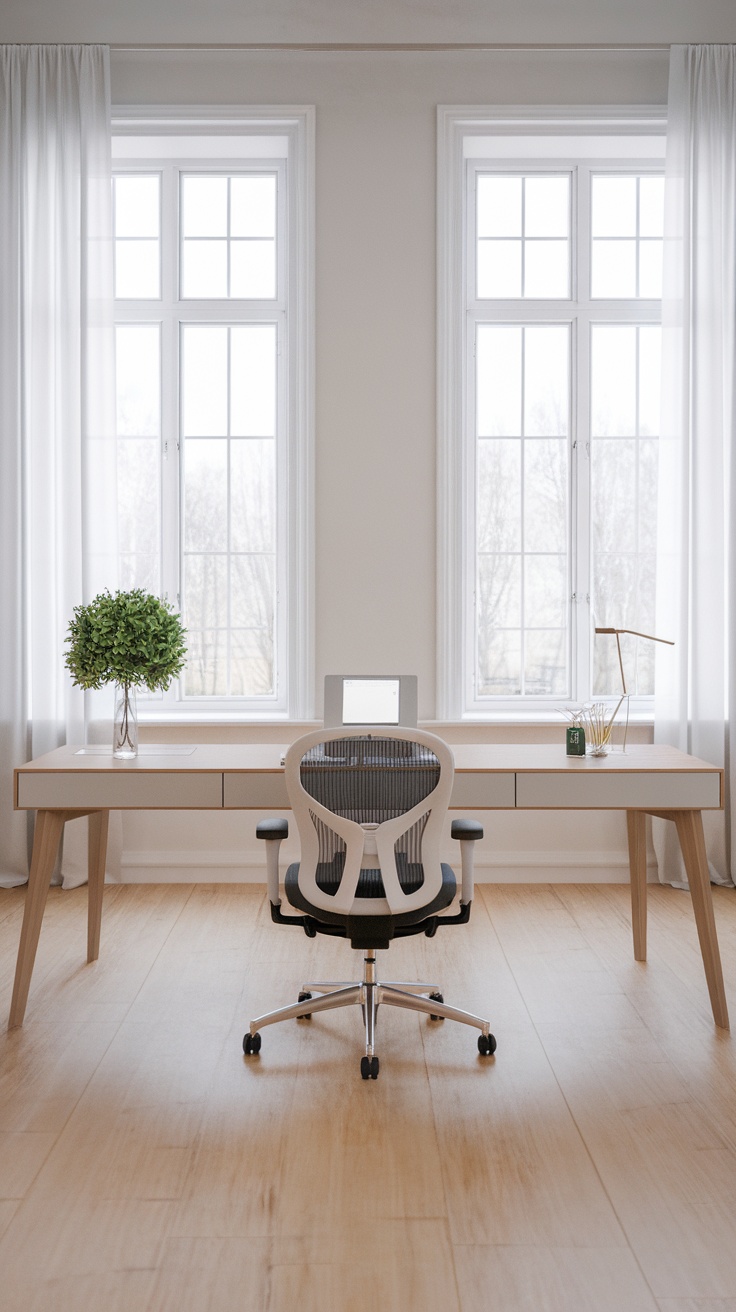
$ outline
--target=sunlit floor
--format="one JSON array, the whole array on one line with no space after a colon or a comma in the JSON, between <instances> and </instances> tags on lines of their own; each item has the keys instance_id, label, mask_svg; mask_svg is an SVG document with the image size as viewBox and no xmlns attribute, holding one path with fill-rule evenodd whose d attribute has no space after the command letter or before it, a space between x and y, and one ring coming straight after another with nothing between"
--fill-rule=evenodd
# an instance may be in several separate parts
<instances>
[{"instance_id":1,"label":"sunlit floor","mask_svg":"<svg viewBox=\"0 0 736 1312\"><path fill-rule=\"evenodd\" d=\"M469 925L398 943L378 963L392 978L438 978L447 1000L488 1015L499 1045L494 1059L478 1056L475 1030L383 1007L379 1013L380 1077L360 1080L361 1018L357 1008L267 1029L259 1057L244 1059L241 1040L249 1018L293 999L304 980L358 974L361 959L341 942L271 925L263 891L253 886L118 886L106 890L100 961L84 965L86 890L51 891L24 1029L0 1036L0 1309L4 1312L169 1312L364 1312L496 1312L736 1312L736 1044L713 1025L688 893L650 889L649 963L633 962L627 886L482 886ZM21 890L0 893L1 1005L7 1017L23 899ZM714 897L730 1007L736 1029L736 892L716 889Z\"/></svg>"}]
</instances>

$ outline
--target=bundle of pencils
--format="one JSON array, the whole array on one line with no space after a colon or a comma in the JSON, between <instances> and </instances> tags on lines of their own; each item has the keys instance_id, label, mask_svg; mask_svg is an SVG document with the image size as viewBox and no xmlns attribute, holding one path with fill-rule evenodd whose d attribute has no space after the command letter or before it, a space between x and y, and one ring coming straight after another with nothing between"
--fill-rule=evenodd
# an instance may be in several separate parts
<instances>
[{"instance_id":1,"label":"bundle of pencils","mask_svg":"<svg viewBox=\"0 0 736 1312\"><path fill-rule=\"evenodd\" d=\"M590 745L592 750L604 750L609 744L612 730L615 719L624 697L622 694L612 712L607 704L603 702L598 702L585 706L579 720L584 726L587 741Z\"/></svg>"}]
</instances>

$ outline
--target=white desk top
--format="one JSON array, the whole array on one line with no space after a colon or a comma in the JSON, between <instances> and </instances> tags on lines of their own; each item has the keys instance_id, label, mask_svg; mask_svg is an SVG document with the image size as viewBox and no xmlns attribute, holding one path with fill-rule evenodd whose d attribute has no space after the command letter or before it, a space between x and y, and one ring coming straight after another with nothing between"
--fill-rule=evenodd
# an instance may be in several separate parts
<instances>
[{"instance_id":1,"label":"white desk top","mask_svg":"<svg viewBox=\"0 0 736 1312\"><path fill-rule=\"evenodd\" d=\"M451 805L454 809L717 809L723 806L723 770L668 746L638 745L600 757L566 757L563 745L456 744L453 748L456 769ZM282 762L285 747L278 744L205 744L172 754L171 746L156 755L153 744L135 758L120 761L98 751L81 754L78 747L62 747L23 766L15 771L15 808L204 809L268 809L288 807Z\"/></svg>"},{"instance_id":2,"label":"white desk top","mask_svg":"<svg viewBox=\"0 0 736 1312\"><path fill-rule=\"evenodd\" d=\"M721 768L665 745L633 744L623 753L617 748L604 757L566 757L564 744L468 744L453 744L456 772L518 772L611 773L648 771L724 773ZM209 744L189 745L179 751L166 744L159 749L147 743L136 758L125 760L116 759L104 749L83 750L74 746L60 747L17 768L16 774L43 771L126 773L160 772L283 772L282 758L287 746L279 744Z\"/></svg>"}]
</instances>

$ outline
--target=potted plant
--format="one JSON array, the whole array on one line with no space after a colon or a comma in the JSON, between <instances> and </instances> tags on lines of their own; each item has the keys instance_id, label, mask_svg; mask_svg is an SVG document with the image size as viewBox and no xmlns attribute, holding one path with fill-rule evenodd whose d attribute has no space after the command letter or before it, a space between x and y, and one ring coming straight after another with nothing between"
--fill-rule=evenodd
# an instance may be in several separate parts
<instances>
[{"instance_id":1,"label":"potted plant","mask_svg":"<svg viewBox=\"0 0 736 1312\"><path fill-rule=\"evenodd\" d=\"M97 595L88 605L76 607L68 627L66 664L75 684L85 689L99 689L109 682L116 683L113 740L113 754L118 757L134 757L138 751L135 688L144 686L150 690L165 689L184 666L186 654L185 633L180 617L168 603L139 589L128 591L104 592Z\"/></svg>"}]
</instances>

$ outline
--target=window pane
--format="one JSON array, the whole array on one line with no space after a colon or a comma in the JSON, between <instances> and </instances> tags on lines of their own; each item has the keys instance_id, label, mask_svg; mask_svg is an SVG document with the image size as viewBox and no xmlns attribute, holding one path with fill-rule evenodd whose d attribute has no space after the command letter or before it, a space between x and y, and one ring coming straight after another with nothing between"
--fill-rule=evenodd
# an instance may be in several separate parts
<instances>
[{"instance_id":1,"label":"window pane","mask_svg":"<svg viewBox=\"0 0 736 1312\"><path fill-rule=\"evenodd\" d=\"M639 296L646 298L661 299L662 293L662 276L663 242L658 240L645 240L640 243L639 254L640 263L639 274Z\"/></svg>"},{"instance_id":2,"label":"window pane","mask_svg":"<svg viewBox=\"0 0 736 1312\"><path fill-rule=\"evenodd\" d=\"M593 298L631 298L636 296L636 240L617 241L608 239L593 241L591 293Z\"/></svg>"},{"instance_id":3,"label":"window pane","mask_svg":"<svg viewBox=\"0 0 736 1312\"><path fill-rule=\"evenodd\" d=\"M514 326L479 325L477 333L476 361L477 365L477 431L479 436L517 436L521 434L521 414L522 410L521 371L522 329Z\"/></svg>"},{"instance_id":4,"label":"window pane","mask_svg":"<svg viewBox=\"0 0 736 1312\"><path fill-rule=\"evenodd\" d=\"M486 439L478 442L476 531L478 551L491 553L521 550L521 442L513 439Z\"/></svg>"},{"instance_id":5,"label":"window pane","mask_svg":"<svg viewBox=\"0 0 736 1312\"><path fill-rule=\"evenodd\" d=\"M225 297L271 299L276 296L276 178L272 176L234 176L227 177L185 177L182 181L182 296L188 298L221 298Z\"/></svg>"},{"instance_id":6,"label":"window pane","mask_svg":"<svg viewBox=\"0 0 736 1312\"><path fill-rule=\"evenodd\" d=\"M160 433L160 366L159 345L160 329L158 324L119 324L116 328L116 364L117 430L118 436L154 436Z\"/></svg>"},{"instance_id":7,"label":"window pane","mask_svg":"<svg viewBox=\"0 0 736 1312\"><path fill-rule=\"evenodd\" d=\"M612 627L629 627L645 632L652 632L651 617L654 613L655 558L648 554L638 556L621 554L608 556L602 564L596 595L596 622ZM628 691L646 694L653 692L654 644L641 641L629 635L621 635L622 662ZM622 684L615 639L605 635L597 635L594 644L594 692L599 693L620 693ZM601 620L603 615L612 617Z\"/></svg>"},{"instance_id":8,"label":"window pane","mask_svg":"<svg viewBox=\"0 0 736 1312\"><path fill-rule=\"evenodd\" d=\"M227 493L227 444L225 440L196 440L188 439L184 449L184 551L227 551L228 498Z\"/></svg>"},{"instance_id":9,"label":"window pane","mask_svg":"<svg viewBox=\"0 0 736 1312\"><path fill-rule=\"evenodd\" d=\"M525 184L524 230L526 237L567 237L569 229L569 207L570 185L569 177L526 177Z\"/></svg>"},{"instance_id":10,"label":"window pane","mask_svg":"<svg viewBox=\"0 0 736 1312\"><path fill-rule=\"evenodd\" d=\"M231 182L231 237L265 238L274 237L276 229L276 178L271 177L232 177Z\"/></svg>"},{"instance_id":11,"label":"window pane","mask_svg":"<svg viewBox=\"0 0 736 1312\"><path fill-rule=\"evenodd\" d=\"M639 471L638 544L640 551L654 556L656 552L657 506L658 490L657 486L658 470L658 443L656 439L640 439L638 446Z\"/></svg>"},{"instance_id":12,"label":"window pane","mask_svg":"<svg viewBox=\"0 0 736 1312\"><path fill-rule=\"evenodd\" d=\"M595 176L592 180L592 233L594 237L635 237L637 230L636 224L637 208L637 179L633 177L615 177Z\"/></svg>"},{"instance_id":13,"label":"window pane","mask_svg":"<svg viewBox=\"0 0 736 1312\"><path fill-rule=\"evenodd\" d=\"M592 187L593 221L592 270L592 297L643 297L657 299L661 298L661 282L664 180L661 176L642 175L637 177L594 177Z\"/></svg>"},{"instance_id":14,"label":"window pane","mask_svg":"<svg viewBox=\"0 0 736 1312\"><path fill-rule=\"evenodd\" d=\"M141 239L127 239L115 241L115 296L119 299L157 299L160 293L159 262L159 242Z\"/></svg>"},{"instance_id":15,"label":"window pane","mask_svg":"<svg viewBox=\"0 0 736 1312\"><path fill-rule=\"evenodd\" d=\"M146 586L158 593L160 589L159 572L160 508L159 439L119 439L117 447L118 507L118 532L119 550L126 559L127 587Z\"/></svg>"},{"instance_id":16,"label":"window pane","mask_svg":"<svg viewBox=\"0 0 736 1312\"><path fill-rule=\"evenodd\" d=\"M185 437L204 436L226 436L228 429L228 328L220 325L184 325L182 332L182 430Z\"/></svg>"},{"instance_id":17,"label":"window pane","mask_svg":"<svg viewBox=\"0 0 736 1312\"><path fill-rule=\"evenodd\" d=\"M202 632L189 629L187 641L188 648L187 661L183 677L185 695L193 697L200 696L227 696L227 633L223 630L213 630Z\"/></svg>"},{"instance_id":18,"label":"window pane","mask_svg":"<svg viewBox=\"0 0 736 1312\"><path fill-rule=\"evenodd\" d=\"M521 237L522 229L522 177L496 177L480 176L477 183L477 231L479 237Z\"/></svg>"},{"instance_id":19,"label":"window pane","mask_svg":"<svg viewBox=\"0 0 736 1312\"><path fill-rule=\"evenodd\" d=\"M564 628L567 620L567 598L568 592L566 558L565 554L553 555L526 554L524 561L524 619L527 630L538 628Z\"/></svg>"},{"instance_id":20,"label":"window pane","mask_svg":"<svg viewBox=\"0 0 736 1312\"><path fill-rule=\"evenodd\" d=\"M114 217L116 238L158 238L160 221L159 195L160 187L160 179L158 174L142 176L116 176L114 186Z\"/></svg>"},{"instance_id":21,"label":"window pane","mask_svg":"<svg viewBox=\"0 0 736 1312\"><path fill-rule=\"evenodd\" d=\"M596 559L594 607L597 624L606 627L635 627L636 605L637 557L635 552L614 551L599 555ZM595 644L600 646L598 638ZM617 680L620 684L620 673Z\"/></svg>"},{"instance_id":22,"label":"window pane","mask_svg":"<svg viewBox=\"0 0 736 1312\"><path fill-rule=\"evenodd\" d=\"M276 294L276 277L275 244L272 240L235 240L230 245L231 275L230 296L239 298L272 299Z\"/></svg>"},{"instance_id":23,"label":"window pane","mask_svg":"<svg viewBox=\"0 0 736 1312\"><path fill-rule=\"evenodd\" d=\"M231 682L230 691L232 696L262 696L274 693L274 648L272 631L264 629L246 630L234 629L231 635Z\"/></svg>"},{"instance_id":24,"label":"window pane","mask_svg":"<svg viewBox=\"0 0 736 1312\"><path fill-rule=\"evenodd\" d=\"M521 241L482 240L478 242L477 263L477 294L479 298L516 298L521 296L522 287L521 270Z\"/></svg>"},{"instance_id":25,"label":"window pane","mask_svg":"<svg viewBox=\"0 0 736 1312\"><path fill-rule=\"evenodd\" d=\"M204 628L227 628L228 618L227 575L227 559L226 555L186 553L184 557L184 614L187 627L196 630Z\"/></svg>"},{"instance_id":26,"label":"window pane","mask_svg":"<svg viewBox=\"0 0 736 1312\"><path fill-rule=\"evenodd\" d=\"M515 554L481 554L478 561L479 623L479 633L498 628L519 628L521 624L521 558Z\"/></svg>"},{"instance_id":27,"label":"window pane","mask_svg":"<svg viewBox=\"0 0 736 1312\"><path fill-rule=\"evenodd\" d=\"M660 176L643 177L639 181L640 194L639 201L639 213L640 235L644 237L663 237L664 189L664 178Z\"/></svg>"},{"instance_id":28,"label":"window pane","mask_svg":"<svg viewBox=\"0 0 736 1312\"><path fill-rule=\"evenodd\" d=\"M568 326L527 326L524 330L524 430L527 435L554 436L567 434L568 428L569 388L568 340L569 332Z\"/></svg>"},{"instance_id":29,"label":"window pane","mask_svg":"<svg viewBox=\"0 0 736 1312\"><path fill-rule=\"evenodd\" d=\"M605 554L619 551L632 552L636 549L637 516L636 511L636 439L603 439L593 442L591 458L591 509L593 554L596 562L601 562Z\"/></svg>"},{"instance_id":30,"label":"window pane","mask_svg":"<svg viewBox=\"0 0 736 1312\"><path fill-rule=\"evenodd\" d=\"M182 236L187 237L228 237L228 181L226 177L215 177L207 178L184 176L182 180Z\"/></svg>"},{"instance_id":31,"label":"window pane","mask_svg":"<svg viewBox=\"0 0 736 1312\"><path fill-rule=\"evenodd\" d=\"M569 294L568 245L566 241L548 241L537 240L525 242L524 295L528 298L567 298Z\"/></svg>"},{"instance_id":32,"label":"window pane","mask_svg":"<svg viewBox=\"0 0 736 1312\"><path fill-rule=\"evenodd\" d=\"M567 509L568 463L567 442L560 439L535 439L524 442L524 546L527 551L564 552L567 544Z\"/></svg>"},{"instance_id":33,"label":"window pane","mask_svg":"<svg viewBox=\"0 0 736 1312\"><path fill-rule=\"evenodd\" d=\"M639 434L655 436L659 434L660 414L661 355L661 329L659 325L639 327Z\"/></svg>"},{"instance_id":34,"label":"window pane","mask_svg":"<svg viewBox=\"0 0 736 1312\"><path fill-rule=\"evenodd\" d=\"M519 631L494 629L492 624L485 624L482 612L479 618L478 653L476 684L476 692L479 697L514 696L521 692L521 643Z\"/></svg>"},{"instance_id":35,"label":"window pane","mask_svg":"<svg viewBox=\"0 0 736 1312\"><path fill-rule=\"evenodd\" d=\"M238 555L231 556L231 622L234 628L255 628L271 632L273 625L275 590L274 558L270 555L256 554Z\"/></svg>"},{"instance_id":36,"label":"window pane","mask_svg":"<svg viewBox=\"0 0 736 1312\"><path fill-rule=\"evenodd\" d=\"M593 436L630 436L636 434L637 329L629 325L595 325L592 330L592 386L592 416L591 429Z\"/></svg>"},{"instance_id":37,"label":"window pane","mask_svg":"<svg viewBox=\"0 0 736 1312\"><path fill-rule=\"evenodd\" d=\"M181 293L183 298L222 298L228 296L228 272L227 268L228 244L226 240L200 240L185 240L182 245L182 286Z\"/></svg>"},{"instance_id":38,"label":"window pane","mask_svg":"<svg viewBox=\"0 0 736 1312\"><path fill-rule=\"evenodd\" d=\"M275 547L276 517L275 488L275 452L273 440L239 439L231 442L231 549L235 551L273 551Z\"/></svg>"},{"instance_id":39,"label":"window pane","mask_svg":"<svg viewBox=\"0 0 736 1312\"><path fill-rule=\"evenodd\" d=\"M276 410L276 350L277 344L276 327L272 324L234 326L231 331L231 431L234 436L273 436L275 432Z\"/></svg>"},{"instance_id":40,"label":"window pane","mask_svg":"<svg viewBox=\"0 0 736 1312\"><path fill-rule=\"evenodd\" d=\"M565 629L550 629L548 630L528 630L525 637L524 690L528 696L566 696L568 691L567 666L566 633Z\"/></svg>"}]
</instances>

